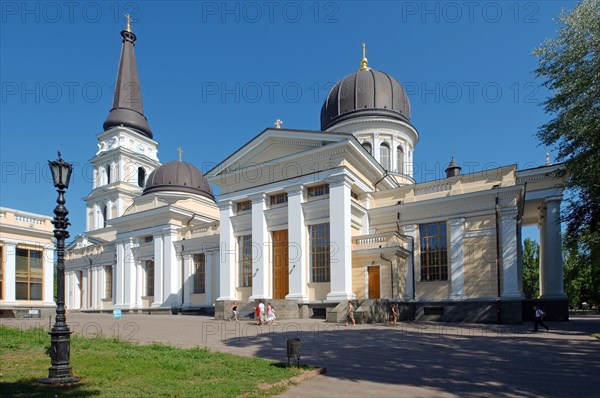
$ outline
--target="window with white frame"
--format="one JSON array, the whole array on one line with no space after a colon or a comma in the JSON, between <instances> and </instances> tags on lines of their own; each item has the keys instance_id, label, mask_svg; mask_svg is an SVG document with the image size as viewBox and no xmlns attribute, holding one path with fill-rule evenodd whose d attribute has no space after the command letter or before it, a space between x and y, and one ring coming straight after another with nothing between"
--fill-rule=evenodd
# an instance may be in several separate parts
<instances>
[{"instance_id":1,"label":"window with white frame","mask_svg":"<svg viewBox=\"0 0 600 398\"><path fill-rule=\"evenodd\" d=\"M380 162L381 166L388 170L390 169L390 149L387 143L382 143L380 146Z\"/></svg>"},{"instance_id":2,"label":"window with white frame","mask_svg":"<svg viewBox=\"0 0 600 398\"><path fill-rule=\"evenodd\" d=\"M434 222L436 223L419 224L420 246L420 259L421 281L444 281L448 280L448 251L446 222Z\"/></svg>"},{"instance_id":3,"label":"window with white frame","mask_svg":"<svg viewBox=\"0 0 600 398\"><path fill-rule=\"evenodd\" d=\"M238 255L240 282L240 287L252 287L252 244L251 235L244 235L238 237Z\"/></svg>"},{"instance_id":4,"label":"window with white frame","mask_svg":"<svg viewBox=\"0 0 600 398\"><path fill-rule=\"evenodd\" d=\"M206 272L205 255L204 253L197 253L193 255L193 271L194 269L193 278L193 293L196 294L205 293L205 276Z\"/></svg>"},{"instance_id":5,"label":"window with white frame","mask_svg":"<svg viewBox=\"0 0 600 398\"><path fill-rule=\"evenodd\" d=\"M330 282L330 224L328 223L319 224L309 225L310 252L311 282Z\"/></svg>"},{"instance_id":6,"label":"window with white frame","mask_svg":"<svg viewBox=\"0 0 600 398\"><path fill-rule=\"evenodd\" d=\"M404 174L404 151L402 147L399 144L396 150L397 160L397 172L403 174Z\"/></svg>"}]
</instances>

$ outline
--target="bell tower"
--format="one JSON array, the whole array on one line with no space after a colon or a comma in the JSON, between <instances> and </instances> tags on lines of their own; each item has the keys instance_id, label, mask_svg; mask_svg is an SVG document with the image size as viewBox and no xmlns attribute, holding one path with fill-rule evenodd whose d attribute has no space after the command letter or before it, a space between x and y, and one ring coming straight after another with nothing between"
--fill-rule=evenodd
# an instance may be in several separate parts
<instances>
[{"instance_id":1,"label":"bell tower","mask_svg":"<svg viewBox=\"0 0 600 398\"><path fill-rule=\"evenodd\" d=\"M136 36L131 30L131 18L127 15L127 24L125 29L121 31L122 45L119 65L117 74L113 104L108 116L103 125L104 131L98 134L98 150L91 160L93 167L93 183L92 190L86 198L86 232L106 227L110 219L121 216L127 207L132 203L134 198L141 195L149 174L160 165L158 157L158 143L153 139L153 135L143 110L140 85L134 48Z\"/></svg>"}]
</instances>

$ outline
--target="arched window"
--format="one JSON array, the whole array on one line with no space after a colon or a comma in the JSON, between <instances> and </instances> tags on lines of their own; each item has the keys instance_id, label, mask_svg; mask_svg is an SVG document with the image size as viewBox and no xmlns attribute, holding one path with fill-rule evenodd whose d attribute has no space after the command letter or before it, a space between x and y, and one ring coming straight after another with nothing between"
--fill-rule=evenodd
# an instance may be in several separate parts
<instances>
[{"instance_id":1,"label":"arched window","mask_svg":"<svg viewBox=\"0 0 600 398\"><path fill-rule=\"evenodd\" d=\"M380 163L386 170L390 170L390 149L387 143L382 143L380 146Z\"/></svg>"},{"instance_id":2,"label":"arched window","mask_svg":"<svg viewBox=\"0 0 600 398\"><path fill-rule=\"evenodd\" d=\"M368 153L372 155L372 147L370 142L363 142L362 144L365 149Z\"/></svg>"},{"instance_id":3,"label":"arched window","mask_svg":"<svg viewBox=\"0 0 600 398\"><path fill-rule=\"evenodd\" d=\"M404 152L402 146L399 145L397 148L397 154L396 152L397 158L397 172L403 174L404 174Z\"/></svg>"},{"instance_id":4,"label":"arched window","mask_svg":"<svg viewBox=\"0 0 600 398\"><path fill-rule=\"evenodd\" d=\"M103 227L106 227L107 221L107 212L108 210L107 205L104 205L102 211L103 223Z\"/></svg>"},{"instance_id":5,"label":"arched window","mask_svg":"<svg viewBox=\"0 0 600 398\"><path fill-rule=\"evenodd\" d=\"M145 170L141 167L139 167L138 170L138 186L142 188L144 188L145 184Z\"/></svg>"},{"instance_id":6,"label":"arched window","mask_svg":"<svg viewBox=\"0 0 600 398\"><path fill-rule=\"evenodd\" d=\"M111 182L111 169L110 164L108 164L105 166L106 176L107 184L110 184Z\"/></svg>"}]
</instances>

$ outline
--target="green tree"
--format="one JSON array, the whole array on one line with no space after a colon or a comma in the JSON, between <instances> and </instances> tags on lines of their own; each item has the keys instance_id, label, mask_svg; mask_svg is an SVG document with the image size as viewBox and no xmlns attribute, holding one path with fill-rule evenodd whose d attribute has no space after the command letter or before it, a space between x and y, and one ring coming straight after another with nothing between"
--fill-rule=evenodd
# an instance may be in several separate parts
<instances>
[{"instance_id":1,"label":"green tree","mask_svg":"<svg viewBox=\"0 0 600 398\"><path fill-rule=\"evenodd\" d=\"M523 293L525 297L530 299L539 297L540 292L539 289L539 251L540 247L538 243L528 238L526 238L524 242L523 257Z\"/></svg>"},{"instance_id":2,"label":"green tree","mask_svg":"<svg viewBox=\"0 0 600 398\"><path fill-rule=\"evenodd\" d=\"M544 79L543 83L553 94L544 101L545 111L553 118L541 127L536 135L543 144L557 149L557 159L565 164L565 169L561 172L569 176L565 185L570 191L570 197L563 218L567 225L565 241L571 253L579 257L568 265L589 267L592 290L589 300L596 304L600 303L600 233L600 37L600 0L584 0L569 12L563 11L559 17L560 28L556 38L547 39L534 53L538 58L537 76Z\"/></svg>"}]
</instances>

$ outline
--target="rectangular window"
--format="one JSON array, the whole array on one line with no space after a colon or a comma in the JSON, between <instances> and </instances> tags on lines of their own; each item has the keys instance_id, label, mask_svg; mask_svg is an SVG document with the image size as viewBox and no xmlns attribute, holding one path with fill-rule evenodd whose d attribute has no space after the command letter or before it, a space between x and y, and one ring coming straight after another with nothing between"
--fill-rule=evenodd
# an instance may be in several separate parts
<instances>
[{"instance_id":1,"label":"rectangular window","mask_svg":"<svg viewBox=\"0 0 600 398\"><path fill-rule=\"evenodd\" d=\"M311 282L330 282L330 224L328 223L309 225L310 252L311 270Z\"/></svg>"},{"instance_id":2,"label":"rectangular window","mask_svg":"<svg viewBox=\"0 0 600 398\"><path fill-rule=\"evenodd\" d=\"M307 195L309 198L319 196L325 195L329 194L329 185L327 184L316 185L318 186L308 187L307 190Z\"/></svg>"},{"instance_id":3,"label":"rectangular window","mask_svg":"<svg viewBox=\"0 0 600 398\"><path fill-rule=\"evenodd\" d=\"M251 235L243 235L238 238L239 250L238 254L238 258L240 273L240 287L252 287L252 248Z\"/></svg>"},{"instance_id":4,"label":"rectangular window","mask_svg":"<svg viewBox=\"0 0 600 398\"><path fill-rule=\"evenodd\" d=\"M193 293L197 294L201 293L205 293L205 253L198 253L193 255L193 265L194 269L193 278Z\"/></svg>"},{"instance_id":5,"label":"rectangular window","mask_svg":"<svg viewBox=\"0 0 600 398\"><path fill-rule=\"evenodd\" d=\"M154 261L152 260L147 260L146 263L146 296L154 296Z\"/></svg>"},{"instance_id":6,"label":"rectangular window","mask_svg":"<svg viewBox=\"0 0 600 398\"><path fill-rule=\"evenodd\" d=\"M105 269L105 294L104 298L107 299L111 299L113 296L113 267L111 266L106 266Z\"/></svg>"},{"instance_id":7,"label":"rectangular window","mask_svg":"<svg viewBox=\"0 0 600 398\"><path fill-rule=\"evenodd\" d=\"M446 222L437 222L439 223L419 224L420 244L421 253L420 256L421 263L420 267L421 273L421 281L444 281L448 280L448 262L447 243Z\"/></svg>"},{"instance_id":8,"label":"rectangular window","mask_svg":"<svg viewBox=\"0 0 600 398\"><path fill-rule=\"evenodd\" d=\"M279 194L271 195L270 198L270 204L271 206L286 203L288 202L288 198L287 193L281 193Z\"/></svg>"},{"instance_id":9,"label":"rectangular window","mask_svg":"<svg viewBox=\"0 0 600 398\"><path fill-rule=\"evenodd\" d=\"M237 211L238 213L251 210L252 206L252 202L248 200L249 201L238 202L237 205Z\"/></svg>"},{"instance_id":10,"label":"rectangular window","mask_svg":"<svg viewBox=\"0 0 600 398\"><path fill-rule=\"evenodd\" d=\"M16 248L16 300L42 300L43 263L42 250L35 250L24 248Z\"/></svg>"}]
</instances>

